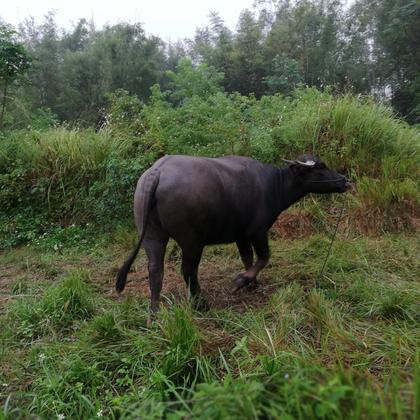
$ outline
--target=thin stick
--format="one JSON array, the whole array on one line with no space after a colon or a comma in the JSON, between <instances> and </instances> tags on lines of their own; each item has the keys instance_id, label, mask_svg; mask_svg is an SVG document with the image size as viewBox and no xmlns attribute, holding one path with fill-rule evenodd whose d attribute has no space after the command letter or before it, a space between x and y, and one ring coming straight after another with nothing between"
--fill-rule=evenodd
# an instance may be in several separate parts
<instances>
[{"instance_id":1,"label":"thin stick","mask_svg":"<svg viewBox=\"0 0 420 420\"><path fill-rule=\"evenodd\" d=\"M335 229L335 230L331 239L330 245L326 256L322 267L320 273L320 277L323 275L325 267L332 250L332 247L333 243L335 240L338 229L339 224L341 220L344 209L344 207L342 207L337 222Z\"/></svg>"}]
</instances>

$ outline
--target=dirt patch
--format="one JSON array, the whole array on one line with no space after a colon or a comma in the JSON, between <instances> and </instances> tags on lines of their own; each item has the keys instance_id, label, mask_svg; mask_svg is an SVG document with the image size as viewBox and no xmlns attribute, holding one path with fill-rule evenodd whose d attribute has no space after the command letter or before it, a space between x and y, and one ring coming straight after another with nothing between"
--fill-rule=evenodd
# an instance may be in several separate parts
<instances>
[{"instance_id":1,"label":"dirt patch","mask_svg":"<svg viewBox=\"0 0 420 420\"><path fill-rule=\"evenodd\" d=\"M0 276L0 314L2 313L5 305L10 299L14 297L12 290L14 285L19 277L23 276L24 272L12 264L4 264L1 269Z\"/></svg>"},{"instance_id":2,"label":"dirt patch","mask_svg":"<svg viewBox=\"0 0 420 420\"><path fill-rule=\"evenodd\" d=\"M393 207L393 208L388 210L388 214L384 214L383 210L373 207L365 206L359 209L356 209L349 214L349 223L356 231L366 235L375 236L383 232L393 232L398 233L406 231L409 232L418 232L420 229L420 210L416 203L408 200L403 200Z\"/></svg>"},{"instance_id":3,"label":"dirt patch","mask_svg":"<svg viewBox=\"0 0 420 420\"><path fill-rule=\"evenodd\" d=\"M50 283L60 278L63 274L76 268L86 267L90 273L90 281L95 290L110 299L123 299L127 296L142 297L149 300L150 292L148 280L147 262L143 254L136 262L128 276L128 281L125 289L120 297L115 291L115 278L120 266L120 262L113 261L99 262L86 257L74 261L62 260L55 260L50 263L56 275L49 279L42 270L40 271L33 267L28 271L14 263L4 264L0 273L0 310L7 302L17 296L13 294L13 288L18 278L22 278L29 286L33 294L31 284L34 285L40 281ZM262 271L257 285L248 287L233 294L234 284L233 280L243 269L240 259L230 256L225 257L221 254L213 255L215 251L209 251L200 264L199 273L199 280L203 297L208 301L210 308L215 309L229 308L241 312L260 307L267 303L271 296L282 284L272 282L270 275L266 271ZM176 256L170 257L169 253L165 263L165 272L161 297L161 303L172 302L178 303L187 301L188 297L187 288L180 272L180 259Z\"/></svg>"},{"instance_id":4,"label":"dirt patch","mask_svg":"<svg viewBox=\"0 0 420 420\"><path fill-rule=\"evenodd\" d=\"M308 213L304 211L297 211L293 212L289 211L282 214L280 216L274 224L271 230L275 237L279 237L283 239L296 239L304 237L309 235L315 231L313 216Z\"/></svg>"},{"instance_id":5,"label":"dirt patch","mask_svg":"<svg viewBox=\"0 0 420 420\"><path fill-rule=\"evenodd\" d=\"M385 232L418 232L420 229L420 211L417 203L409 200L403 200L396 204L385 212L380 208L370 206L366 204L361 208L355 208L345 209L340 222L340 230L346 232L371 236L376 236ZM313 215L304 210L298 209L293 209L285 212L280 215L272 227L270 232L273 238L278 238L292 240L307 237L320 230L320 221L317 222ZM331 207L326 210L322 225L329 226L334 226L340 213L340 209L336 207Z\"/></svg>"},{"instance_id":6,"label":"dirt patch","mask_svg":"<svg viewBox=\"0 0 420 420\"><path fill-rule=\"evenodd\" d=\"M236 266L235 262L227 269L215 266L214 262L210 261L204 261L200 264L199 277L199 281L203 297L208 301L209 305L212 309L223 309L225 308L234 309L240 312L245 311L251 308L257 308L267 303L271 296L278 288L282 286L280 283L270 283L270 279L261 273L257 284L233 293L234 286L233 279L242 269ZM169 301L179 303L188 299L187 287L180 273L179 265L172 262L165 262L165 272L161 297L161 302ZM137 268L137 271L129 273L127 285L122 295L130 296L140 296L149 299L150 294L146 264ZM113 285L108 282L105 286L107 289L107 295L116 295L113 289Z\"/></svg>"}]
</instances>

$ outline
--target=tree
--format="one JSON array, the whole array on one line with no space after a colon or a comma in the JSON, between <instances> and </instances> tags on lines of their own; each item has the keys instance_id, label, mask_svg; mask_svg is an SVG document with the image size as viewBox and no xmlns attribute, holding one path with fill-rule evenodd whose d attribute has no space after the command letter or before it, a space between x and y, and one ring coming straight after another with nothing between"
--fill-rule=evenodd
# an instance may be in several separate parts
<instances>
[{"instance_id":1,"label":"tree","mask_svg":"<svg viewBox=\"0 0 420 420\"><path fill-rule=\"evenodd\" d=\"M376 26L374 35L376 46L380 52L377 59L378 76L380 77L382 85L387 86L391 89L392 103L399 113L406 116L411 123L420 123L420 18L420 3L416 0L377 0L368 2L373 7Z\"/></svg>"},{"instance_id":2,"label":"tree","mask_svg":"<svg viewBox=\"0 0 420 420\"><path fill-rule=\"evenodd\" d=\"M209 17L209 24L206 28L197 29L194 40L192 43L190 54L191 54L195 62L208 64L224 74L224 78L222 84L225 90L230 91L234 89L235 70L234 65L234 37L232 33L226 25L221 17L216 13L212 12Z\"/></svg>"},{"instance_id":3,"label":"tree","mask_svg":"<svg viewBox=\"0 0 420 420\"><path fill-rule=\"evenodd\" d=\"M0 84L1 88L0 123L0 129L3 129L4 116L9 93L12 89L20 84L24 76L30 65L30 60L23 46L15 40L15 32L5 25L0 25Z\"/></svg>"},{"instance_id":4,"label":"tree","mask_svg":"<svg viewBox=\"0 0 420 420\"><path fill-rule=\"evenodd\" d=\"M346 89L351 88L353 91L361 93L371 93L373 89L377 87L375 75L376 60L373 45L373 37L374 27L372 17L372 9L361 6L361 2L355 2L344 15L340 39L340 52L336 63L337 67L338 82L341 88Z\"/></svg>"},{"instance_id":5,"label":"tree","mask_svg":"<svg viewBox=\"0 0 420 420\"><path fill-rule=\"evenodd\" d=\"M88 24L86 19L79 19L77 24L71 32L66 33L63 37L61 41L62 48L65 50L68 50L72 52L78 51L82 51L86 46L88 42L89 38L89 29Z\"/></svg>"},{"instance_id":6,"label":"tree","mask_svg":"<svg viewBox=\"0 0 420 420\"><path fill-rule=\"evenodd\" d=\"M168 71L166 76L169 78L170 96L173 101L178 104L186 98L197 96L202 99L206 99L210 96L221 91L220 86L223 79L223 73L217 72L215 68L206 64L201 64L195 67L189 59L184 58L179 63L177 67L176 72Z\"/></svg>"},{"instance_id":7,"label":"tree","mask_svg":"<svg viewBox=\"0 0 420 420\"><path fill-rule=\"evenodd\" d=\"M55 21L55 17L53 12L49 12L45 17L43 22L39 29L40 35L39 40L35 46L34 52L36 57L34 61L33 71L30 75L31 82L36 88L35 95L35 107L51 108L56 113L57 100L61 91L60 70L60 43L57 25Z\"/></svg>"},{"instance_id":8,"label":"tree","mask_svg":"<svg viewBox=\"0 0 420 420\"><path fill-rule=\"evenodd\" d=\"M121 88L145 101L149 97L151 86L160 81L165 70L165 57L164 44L158 37L146 36L141 25L123 23L107 26L101 30L97 30L82 18L71 30L60 33L56 25L53 13L48 13L41 25L36 25L33 20L26 20L20 27L21 36L35 58L33 68L29 75L33 88L25 94L32 99L32 109L48 108L62 121L77 121L83 124L95 124L101 111L107 104L106 94Z\"/></svg>"},{"instance_id":9,"label":"tree","mask_svg":"<svg viewBox=\"0 0 420 420\"><path fill-rule=\"evenodd\" d=\"M245 95L252 93L259 97L264 93L264 89L263 78L266 74L266 69L263 52L264 37L262 29L262 24L256 19L251 11L246 10L241 13L239 19L237 33L235 38L233 55L234 63L234 69L235 79L232 81L233 89Z\"/></svg>"},{"instance_id":10,"label":"tree","mask_svg":"<svg viewBox=\"0 0 420 420\"><path fill-rule=\"evenodd\" d=\"M277 55L273 61L273 69L270 75L264 79L269 89L269 93L275 93L290 94L296 86L302 82L303 78L297 61L284 55Z\"/></svg>"}]
</instances>

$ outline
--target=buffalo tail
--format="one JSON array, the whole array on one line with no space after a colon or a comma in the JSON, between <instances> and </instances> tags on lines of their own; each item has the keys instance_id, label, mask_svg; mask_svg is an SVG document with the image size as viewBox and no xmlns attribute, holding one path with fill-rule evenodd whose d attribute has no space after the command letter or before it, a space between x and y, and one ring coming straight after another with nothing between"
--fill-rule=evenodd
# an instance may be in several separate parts
<instances>
[{"instance_id":1,"label":"buffalo tail","mask_svg":"<svg viewBox=\"0 0 420 420\"><path fill-rule=\"evenodd\" d=\"M140 238L136 246L117 274L116 283L115 287L117 292L120 293L124 290L127 279L127 276L131 266L135 259L141 247L145 234L149 215L152 205L156 189L159 182L159 171L155 169L149 169L144 175L143 191L142 192L143 218L141 226L141 231Z\"/></svg>"}]
</instances>

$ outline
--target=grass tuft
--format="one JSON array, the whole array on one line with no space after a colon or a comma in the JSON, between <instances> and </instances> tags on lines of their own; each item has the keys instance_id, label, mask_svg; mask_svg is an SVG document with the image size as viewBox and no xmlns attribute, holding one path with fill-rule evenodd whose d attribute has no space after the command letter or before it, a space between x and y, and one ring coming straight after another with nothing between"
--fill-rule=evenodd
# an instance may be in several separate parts
<instances>
[{"instance_id":1,"label":"grass tuft","mask_svg":"<svg viewBox=\"0 0 420 420\"><path fill-rule=\"evenodd\" d=\"M32 297L19 299L10 306L8 312L12 324L13 334L25 340L32 340L49 333L60 333L73 327L75 322L87 319L91 317L94 311L94 303L91 289L87 282L88 280L88 275L86 271L77 270L70 273L60 282L49 287L41 298L36 298Z\"/></svg>"}]
</instances>

